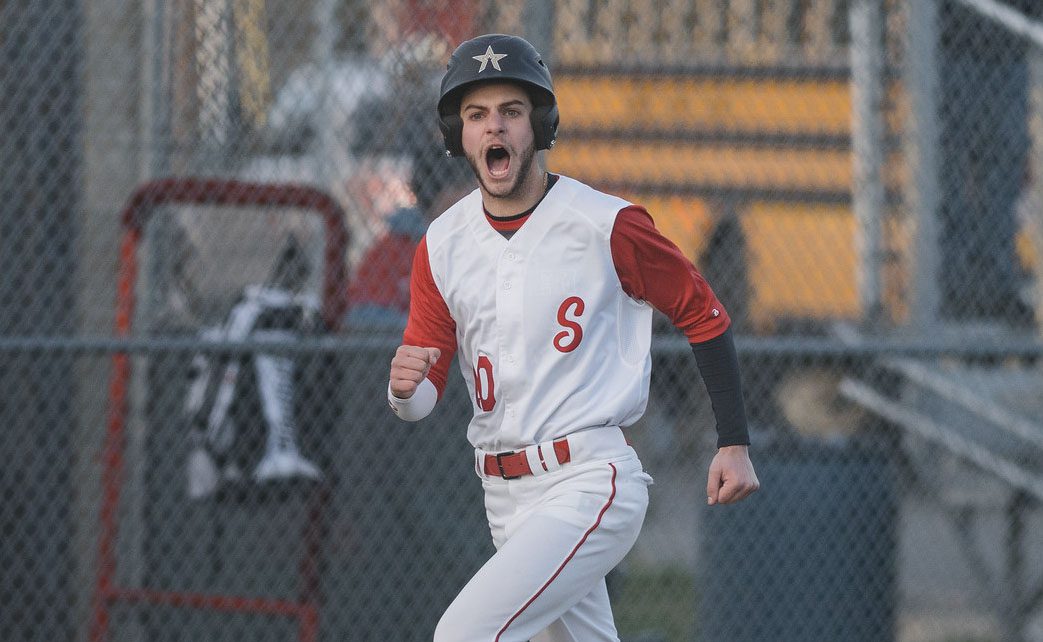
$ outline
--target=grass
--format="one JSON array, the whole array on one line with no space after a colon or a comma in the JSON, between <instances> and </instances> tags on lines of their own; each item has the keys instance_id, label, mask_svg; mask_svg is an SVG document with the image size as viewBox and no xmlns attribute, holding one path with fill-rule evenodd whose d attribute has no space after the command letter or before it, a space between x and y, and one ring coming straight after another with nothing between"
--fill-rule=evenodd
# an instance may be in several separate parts
<instances>
[{"instance_id":1,"label":"grass","mask_svg":"<svg viewBox=\"0 0 1043 642\"><path fill-rule=\"evenodd\" d=\"M675 568L629 568L614 579L613 594L613 609L621 640L644 640L660 642L688 642L692 640L695 617L696 600L695 583L689 571Z\"/></svg>"},{"instance_id":2,"label":"grass","mask_svg":"<svg viewBox=\"0 0 1043 642\"><path fill-rule=\"evenodd\" d=\"M696 583L690 571L684 568L625 565L621 570L609 578L613 610L621 642L692 642L695 638L697 600ZM918 640L937 642L997 642L997 638L979 633L954 633L950 632L928 637L914 636Z\"/></svg>"}]
</instances>

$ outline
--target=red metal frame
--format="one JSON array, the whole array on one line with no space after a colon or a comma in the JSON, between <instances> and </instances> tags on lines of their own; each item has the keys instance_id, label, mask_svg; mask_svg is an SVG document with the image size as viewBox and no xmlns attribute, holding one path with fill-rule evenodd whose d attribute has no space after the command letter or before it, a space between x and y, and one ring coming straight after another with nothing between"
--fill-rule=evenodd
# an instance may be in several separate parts
<instances>
[{"instance_id":1,"label":"red metal frame","mask_svg":"<svg viewBox=\"0 0 1043 642\"><path fill-rule=\"evenodd\" d=\"M299 593L297 600L207 594L122 587L115 583L116 559L117 515L124 470L123 448L131 367L128 353L115 353L113 357L113 371L110 383L106 439L102 457L103 471L97 570L90 637L90 642L102 642L108 637L109 609L116 602L177 606L225 611L280 615L297 618L299 642L315 642L318 634L318 570L316 562L320 546L318 525L329 491L323 484L312 497L305 526ZM324 275L322 291L322 314L327 327L335 330L346 307L346 277L344 258L348 239L343 211L331 197L316 188L291 184L256 183L222 179L188 177L160 179L145 183L135 190L121 213L123 232L119 250L116 299L115 332L117 337L129 337L135 306L134 292L138 271L137 252L143 232L155 208L165 205L275 206L311 210L321 216L325 224Z\"/></svg>"}]
</instances>

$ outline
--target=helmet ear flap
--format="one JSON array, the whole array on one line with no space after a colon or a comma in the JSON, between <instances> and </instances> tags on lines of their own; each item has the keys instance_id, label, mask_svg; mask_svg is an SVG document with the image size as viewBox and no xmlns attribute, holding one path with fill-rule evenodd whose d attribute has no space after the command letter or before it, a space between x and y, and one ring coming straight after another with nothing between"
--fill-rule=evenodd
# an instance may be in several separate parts
<instances>
[{"instance_id":1,"label":"helmet ear flap","mask_svg":"<svg viewBox=\"0 0 1043 642\"><path fill-rule=\"evenodd\" d=\"M461 117L457 114L440 114L438 120L439 128L443 136L445 144L447 156L464 156L464 151L462 145L462 134L463 122Z\"/></svg>"},{"instance_id":2,"label":"helmet ear flap","mask_svg":"<svg viewBox=\"0 0 1043 642\"><path fill-rule=\"evenodd\" d=\"M534 137L534 145L537 150L551 149L556 139L556 132L559 122L559 113L557 105L554 103L549 105L539 105L534 107L531 113L531 121Z\"/></svg>"}]
</instances>

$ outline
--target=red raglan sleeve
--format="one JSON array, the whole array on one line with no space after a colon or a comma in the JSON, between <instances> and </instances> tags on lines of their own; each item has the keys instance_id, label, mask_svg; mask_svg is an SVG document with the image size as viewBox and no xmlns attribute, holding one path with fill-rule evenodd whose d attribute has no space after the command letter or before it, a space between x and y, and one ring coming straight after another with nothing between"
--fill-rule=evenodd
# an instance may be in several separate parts
<instances>
[{"instance_id":1,"label":"red raglan sleeve","mask_svg":"<svg viewBox=\"0 0 1043 642\"><path fill-rule=\"evenodd\" d=\"M616 271L625 292L633 298L646 301L668 317L674 325L684 332L690 343L700 343L720 336L730 326L730 318L708 283L689 259L685 257L678 247L657 230L651 217L643 207L629 206L617 214L611 236L611 251Z\"/></svg>"},{"instance_id":2,"label":"red raglan sleeve","mask_svg":"<svg viewBox=\"0 0 1043 642\"><path fill-rule=\"evenodd\" d=\"M449 368L457 348L456 335L456 325L442 296L435 283L431 269L426 240L425 236L420 241L413 258L410 282L410 305L407 325L403 337L403 344L424 347L437 347L441 352L440 358L428 373L428 378L436 387L440 399L444 391L448 376Z\"/></svg>"}]
</instances>

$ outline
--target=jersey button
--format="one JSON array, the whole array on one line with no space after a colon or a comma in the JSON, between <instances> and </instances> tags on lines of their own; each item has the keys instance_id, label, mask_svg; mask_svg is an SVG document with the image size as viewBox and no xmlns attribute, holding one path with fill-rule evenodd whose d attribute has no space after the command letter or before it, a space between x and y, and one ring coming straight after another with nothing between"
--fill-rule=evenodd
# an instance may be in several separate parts
<instances>
[{"instance_id":1,"label":"jersey button","mask_svg":"<svg viewBox=\"0 0 1043 642\"><path fill-rule=\"evenodd\" d=\"M511 282L506 280L503 284L503 289L506 290L510 290L512 286Z\"/></svg>"},{"instance_id":2,"label":"jersey button","mask_svg":"<svg viewBox=\"0 0 1043 642\"><path fill-rule=\"evenodd\" d=\"M508 363L513 363L515 362L515 358L513 354L509 354L505 357Z\"/></svg>"}]
</instances>

